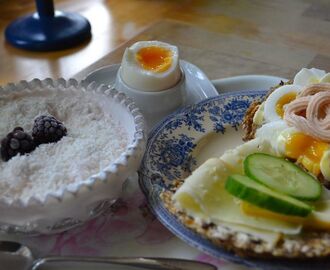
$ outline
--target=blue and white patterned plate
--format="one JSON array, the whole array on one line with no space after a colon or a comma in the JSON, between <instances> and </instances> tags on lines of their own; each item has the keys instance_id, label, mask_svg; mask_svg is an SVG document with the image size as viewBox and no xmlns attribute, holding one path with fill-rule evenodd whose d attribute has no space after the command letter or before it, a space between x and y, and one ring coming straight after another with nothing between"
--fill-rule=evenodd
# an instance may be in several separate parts
<instances>
[{"instance_id":1,"label":"blue and white patterned plate","mask_svg":"<svg viewBox=\"0 0 330 270\"><path fill-rule=\"evenodd\" d=\"M144 157L139 172L139 180L141 188L146 196L150 207L153 212L164 225L177 236L192 246L212 255L232 262L255 268L270 269L276 270L283 269L313 269L326 269L327 263L317 262L313 261L312 263L289 260L276 260L244 259L230 252L224 250L216 246L193 231L187 228L173 215L166 209L160 196L162 189L169 189L171 182L176 179L183 179L187 177L196 166L200 163L194 153L197 148L208 143L208 137L211 133L219 140L222 151L232 147L241 143L240 139L240 124L245 113L251 102L262 98L266 92L254 91L245 91L243 92L225 93L213 98L208 99L197 104L185 108L169 116L151 132Z\"/></svg>"}]
</instances>

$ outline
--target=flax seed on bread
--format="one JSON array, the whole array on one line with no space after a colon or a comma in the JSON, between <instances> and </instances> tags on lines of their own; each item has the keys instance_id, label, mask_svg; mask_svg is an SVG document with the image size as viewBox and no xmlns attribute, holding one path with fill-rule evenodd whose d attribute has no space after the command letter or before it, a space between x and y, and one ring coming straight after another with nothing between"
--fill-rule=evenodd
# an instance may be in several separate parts
<instances>
[{"instance_id":1,"label":"flax seed on bread","mask_svg":"<svg viewBox=\"0 0 330 270\"><path fill-rule=\"evenodd\" d=\"M176 190L180 187L184 180L177 180L170 189L162 192L161 197L166 208L182 222L185 226L194 231L206 239L210 240L213 244L228 251L233 252L242 257L259 258L298 259L302 260L320 258L326 258L330 257L330 233L325 231L305 231L298 235L294 235L290 236L286 235L281 235L275 246L270 246L265 240L245 232L232 230L229 226L221 225L216 225L212 223L203 222L203 223L197 221L191 216L176 207L172 197Z\"/></svg>"},{"instance_id":2,"label":"flax seed on bread","mask_svg":"<svg viewBox=\"0 0 330 270\"><path fill-rule=\"evenodd\" d=\"M258 127L253 121L254 116L262 102L256 101L250 105L250 106L247 110L247 111L243 119L242 126L242 128L244 132L244 134L242 138L244 141L248 141L254 139L256 130ZM271 87L264 100L275 90L283 85L292 84L292 81L285 82L281 81L277 86L273 87Z\"/></svg>"}]
</instances>

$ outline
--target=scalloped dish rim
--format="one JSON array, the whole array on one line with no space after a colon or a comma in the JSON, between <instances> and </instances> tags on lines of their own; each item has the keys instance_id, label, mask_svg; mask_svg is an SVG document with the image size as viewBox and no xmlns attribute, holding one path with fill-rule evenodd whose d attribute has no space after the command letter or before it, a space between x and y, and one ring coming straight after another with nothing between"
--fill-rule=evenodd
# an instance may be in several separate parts
<instances>
[{"instance_id":1,"label":"scalloped dish rim","mask_svg":"<svg viewBox=\"0 0 330 270\"><path fill-rule=\"evenodd\" d=\"M81 182L72 184L62 188L61 191L49 192L42 200L33 196L24 202L20 199L13 200L12 202L9 202L3 198L0 198L0 203L8 207L12 206L26 208L32 205L40 204L44 206L50 202L55 200L58 203L63 203L63 198L70 201L70 198L79 196L79 194L88 191L92 191L93 185L97 182L103 182L119 172L118 168L121 166L126 166L129 164L129 160L136 158L144 148L145 142L145 123L142 115L132 100L116 90L103 85L98 86L94 83L89 84L87 87L82 86L77 80L73 79L66 80L62 78L55 80L49 78L43 79L45 80L34 79L30 81L20 81L18 84L10 83L5 86L0 86L0 95L4 95L8 92L17 91L43 91L42 88L53 91L63 91L68 90L88 92L93 92L99 94L104 95L113 100L113 102L119 103L133 116L134 126L134 131L133 140L128 143L124 150L116 160L108 165L97 173L90 176Z\"/></svg>"}]
</instances>

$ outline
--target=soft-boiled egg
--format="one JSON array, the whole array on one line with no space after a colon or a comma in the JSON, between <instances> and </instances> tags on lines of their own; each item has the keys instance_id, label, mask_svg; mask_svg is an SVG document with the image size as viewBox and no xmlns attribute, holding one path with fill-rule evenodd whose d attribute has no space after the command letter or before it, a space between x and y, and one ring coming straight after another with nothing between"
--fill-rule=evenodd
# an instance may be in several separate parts
<instances>
[{"instance_id":1,"label":"soft-boiled egg","mask_svg":"<svg viewBox=\"0 0 330 270\"><path fill-rule=\"evenodd\" d=\"M256 137L268 141L271 145L274 152L278 155L291 159L300 164L308 171L317 177L321 172L325 179L330 179L330 147L328 143L320 141L310 136L305 134L293 127L289 127L282 119L274 122L267 123L260 127L256 132Z\"/></svg>"},{"instance_id":2,"label":"soft-boiled egg","mask_svg":"<svg viewBox=\"0 0 330 270\"><path fill-rule=\"evenodd\" d=\"M301 87L297 85L285 85L278 88L273 92L269 95L264 104L264 118L266 122L276 121L281 119L283 118L284 110L284 106L294 100L299 92L301 91Z\"/></svg>"},{"instance_id":3,"label":"soft-boiled egg","mask_svg":"<svg viewBox=\"0 0 330 270\"><path fill-rule=\"evenodd\" d=\"M307 170L314 175L317 176L321 173L321 161L325 164L329 166L329 159L323 158L329 149L329 144L325 142L320 141L312 137L301 132L294 128L289 128L282 131L279 135L277 139L278 148L280 153L286 157L292 159L296 161L300 164Z\"/></svg>"},{"instance_id":4,"label":"soft-boiled egg","mask_svg":"<svg viewBox=\"0 0 330 270\"><path fill-rule=\"evenodd\" d=\"M172 87L180 80L181 74L179 63L179 53L177 47L160 41L140 41L127 48L122 59L120 75L126 84L135 89L143 91L158 91L165 90Z\"/></svg>"}]
</instances>

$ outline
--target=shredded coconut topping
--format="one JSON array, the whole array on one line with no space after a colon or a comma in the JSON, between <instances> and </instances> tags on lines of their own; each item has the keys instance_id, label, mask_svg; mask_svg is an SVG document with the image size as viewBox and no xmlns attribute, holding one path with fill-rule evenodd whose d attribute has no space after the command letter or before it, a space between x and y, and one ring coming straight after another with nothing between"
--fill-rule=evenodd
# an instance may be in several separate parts
<instances>
[{"instance_id":1,"label":"shredded coconut topping","mask_svg":"<svg viewBox=\"0 0 330 270\"><path fill-rule=\"evenodd\" d=\"M128 142L128 135L120 123L103 110L92 93L85 93L77 95L77 93L68 91L64 92L47 91L41 91L37 93L17 93L7 96L0 97L0 137L2 138L16 126L22 126L26 132L31 133L34 119L41 114L51 114L65 124L69 134L56 143L43 144L38 147L29 155L15 156L7 162L0 160L0 197L12 201L18 199L26 201L33 196L42 200L49 192L60 192L69 185L75 185L87 180L91 176L95 174L117 159L124 150Z\"/></svg>"}]
</instances>

